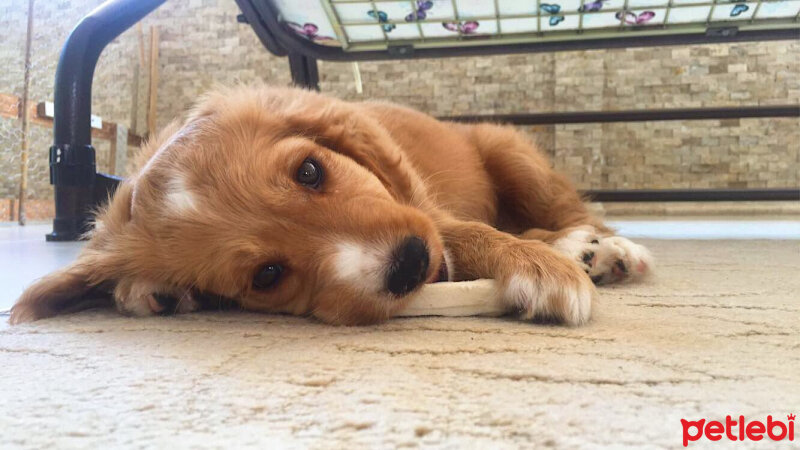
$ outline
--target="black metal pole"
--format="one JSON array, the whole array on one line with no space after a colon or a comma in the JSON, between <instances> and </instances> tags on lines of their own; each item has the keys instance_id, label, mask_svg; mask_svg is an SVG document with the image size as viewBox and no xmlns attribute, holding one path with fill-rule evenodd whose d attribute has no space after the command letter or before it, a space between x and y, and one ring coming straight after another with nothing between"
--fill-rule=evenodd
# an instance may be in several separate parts
<instances>
[{"instance_id":1,"label":"black metal pole","mask_svg":"<svg viewBox=\"0 0 800 450\"><path fill-rule=\"evenodd\" d=\"M727 201L800 201L800 188L776 188L774 189L657 189L651 190L647 189L641 190L588 190L582 193L593 202L679 202L700 201L704 202Z\"/></svg>"},{"instance_id":2,"label":"black metal pole","mask_svg":"<svg viewBox=\"0 0 800 450\"><path fill-rule=\"evenodd\" d=\"M563 124L627 122L656 121L729 119L750 118L800 117L800 105L768 105L764 106L714 107L648 110L600 111L503 114L487 115L469 115L440 117L441 120L472 123L477 122L497 122L518 125L540 125Z\"/></svg>"},{"instance_id":3,"label":"black metal pole","mask_svg":"<svg viewBox=\"0 0 800 450\"><path fill-rule=\"evenodd\" d=\"M288 56L291 74L293 82L296 86L302 87L311 90L319 91L319 80L317 60L313 58L294 53L289 53Z\"/></svg>"},{"instance_id":4,"label":"black metal pole","mask_svg":"<svg viewBox=\"0 0 800 450\"><path fill-rule=\"evenodd\" d=\"M50 150L50 178L55 190L55 216L52 233L47 235L47 240L54 241L76 240L88 229L91 209L95 204L94 187L96 174L95 165L95 151L91 144L91 91L94 71L101 52L109 42L167 0L109 0L92 11L80 21L70 34L62 48L56 74L54 108L54 143Z\"/></svg>"}]
</instances>

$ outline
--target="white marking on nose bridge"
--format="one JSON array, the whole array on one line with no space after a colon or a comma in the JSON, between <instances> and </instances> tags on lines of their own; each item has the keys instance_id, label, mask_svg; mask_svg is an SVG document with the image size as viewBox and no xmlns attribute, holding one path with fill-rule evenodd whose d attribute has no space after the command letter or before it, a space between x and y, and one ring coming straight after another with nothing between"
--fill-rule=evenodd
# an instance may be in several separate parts
<instances>
[{"instance_id":1,"label":"white marking on nose bridge","mask_svg":"<svg viewBox=\"0 0 800 450\"><path fill-rule=\"evenodd\" d=\"M390 257L389 249L382 249L378 246L367 246L350 242L345 242L337 245L337 249L334 259L335 275L338 279L355 285L366 291L375 292L382 290L384 286L384 280Z\"/></svg>"},{"instance_id":2,"label":"white marking on nose bridge","mask_svg":"<svg viewBox=\"0 0 800 450\"><path fill-rule=\"evenodd\" d=\"M167 188L166 201L170 209L179 212L193 211L197 209L197 202L193 193L189 190L185 178L180 174L178 174L167 182Z\"/></svg>"}]
</instances>

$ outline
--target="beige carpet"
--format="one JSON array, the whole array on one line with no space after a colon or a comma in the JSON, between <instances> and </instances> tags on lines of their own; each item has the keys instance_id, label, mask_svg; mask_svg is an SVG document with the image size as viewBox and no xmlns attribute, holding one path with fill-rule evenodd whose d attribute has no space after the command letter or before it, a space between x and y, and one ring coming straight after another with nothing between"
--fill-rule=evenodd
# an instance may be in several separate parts
<instances>
[{"instance_id":1,"label":"beige carpet","mask_svg":"<svg viewBox=\"0 0 800 450\"><path fill-rule=\"evenodd\" d=\"M236 313L205 313L173 318L126 319L109 312L92 312L16 327L0 324L0 429L3 448L212 447L224 448L265 446L335 448L439 446L453 448L574 447L621 446L681 447L681 419L723 419L727 414L758 419L800 411L800 241L646 241L659 260L658 276L646 284L602 289L600 306L591 325L575 329L490 318L413 318L365 328L336 328L297 318Z\"/></svg>"}]
</instances>

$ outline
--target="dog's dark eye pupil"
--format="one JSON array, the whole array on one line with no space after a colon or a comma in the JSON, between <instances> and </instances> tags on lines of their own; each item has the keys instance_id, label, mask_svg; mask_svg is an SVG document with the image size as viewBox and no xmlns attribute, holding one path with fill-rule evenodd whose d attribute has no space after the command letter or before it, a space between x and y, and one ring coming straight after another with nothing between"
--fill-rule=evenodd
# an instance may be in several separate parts
<instances>
[{"instance_id":1,"label":"dog's dark eye pupil","mask_svg":"<svg viewBox=\"0 0 800 450\"><path fill-rule=\"evenodd\" d=\"M297 181L302 184L314 188L320 185L322 178L322 170L318 163L309 158L302 163L297 172L296 177Z\"/></svg>"},{"instance_id":2,"label":"dog's dark eye pupil","mask_svg":"<svg viewBox=\"0 0 800 450\"><path fill-rule=\"evenodd\" d=\"M283 270L282 266L277 264L268 264L259 268L253 278L253 288L261 290L272 287L279 279Z\"/></svg>"}]
</instances>

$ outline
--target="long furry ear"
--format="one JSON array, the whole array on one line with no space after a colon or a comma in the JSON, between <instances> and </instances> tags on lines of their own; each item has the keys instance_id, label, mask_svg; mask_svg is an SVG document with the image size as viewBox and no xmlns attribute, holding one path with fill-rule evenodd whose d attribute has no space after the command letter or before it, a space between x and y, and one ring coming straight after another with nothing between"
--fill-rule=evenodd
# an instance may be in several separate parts
<instances>
[{"instance_id":1,"label":"long furry ear","mask_svg":"<svg viewBox=\"0 0 800 450\"><path fill-rule=\"evenodd\" d=\"M75 262L42 278L26 289L11 310L10 323L17 324L78 311L92 307L114 304L110 293L119 271L121 256L115 248L125 234L124 229L129 222L133 188L129 182L122 182L108 205L99 211L96 217L94 230L86 236L91 238Z\"/></svg>"},{"instance_id":2,"label":"long furry ear","mask_svg":"<svg viewBox=\"0 0 800 450\"><path fill-rule=\"evenodd\" d=\"M96 276L94 268L95 262L84 258L39 280L27 289L12 308L9 323L16 324L33 321L54 316L78 311L92 307L110 305L112 301L103 283L92 282Z\"/></svg>"}]
</instances>

